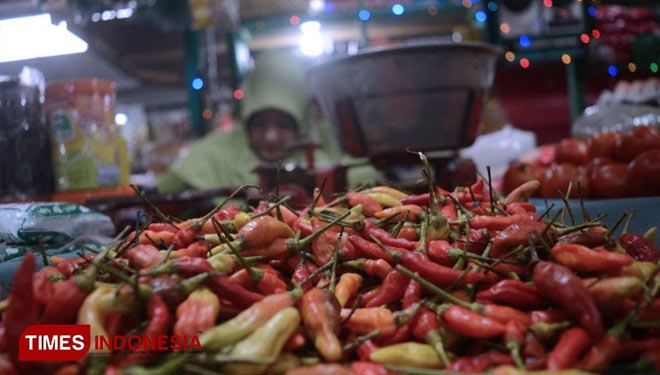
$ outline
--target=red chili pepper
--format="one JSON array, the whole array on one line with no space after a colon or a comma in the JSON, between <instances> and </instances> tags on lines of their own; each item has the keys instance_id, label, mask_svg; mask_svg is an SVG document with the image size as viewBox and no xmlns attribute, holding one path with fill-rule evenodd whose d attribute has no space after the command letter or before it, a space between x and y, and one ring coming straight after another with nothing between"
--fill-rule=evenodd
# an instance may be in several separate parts
<instances>
[{"instance_id":1,"label":"red chili pepper","mask_svg":"<svg viewBox=\"0 0 660 375\"><path fill-rule=\"evenodd\" d=\"M430 195L429 193L425 193L423 194L415 195L411 195L401 198L400 200L403 205L413 205L422 206L429 205L430 201Z\"/></svg>"},{"instance_id":2,"label":"red chili pepper","mask_svg":"<svg viewBox=\"0 0 660 375\"><path fill-rule=\"evenodd\" d=\"M522 354L523 352L525 366L530 370L535 370L540 369L545 367L546 361L546 355L545 350L543 346L539 341L537 337L529 330L526 334Z\"/></svg>"},{"instance_id":3,"label":"red chili pepper","mask_svg":"<svg viewBox=\"0 0 660 375\"><path fill-rule=\"evenodd\" d=\"M511 202L506 205L506 212L512 215L519 214L524 214L528 212L536 212L536 206L533 204L529 202Z\"/></svg>"},{"instance_id":4,"label":"red chili pepper","mask_svg":"<svg viewBox=\"0 0 660 375\"><path fill-rule=\"evenodd\" d=\"M214 270L213 266L204 258L185 256L183 256L169 261L161 267L154 269L150 269L155 273L159 273L161 270L167 273L177 272L187 277L207 272L213 272Z\"/></svg>"},{"instance_id":5,"label":"red chili pepper","mask_svg":"<svg viewBox=\"0 0 660 375\"><path fill-rule=\"evenodd\" d=\"M80 289L74 276L66 280L57 282L52 285L52 293L49 297L44 307L40 322L44 324L60 324L73 323L77 317L78 310L84 301L88 293Z\"/></svg>"},{"instance_id":6,"label":"red chili pepper","mask_svg":"<svg viewBox=\"0 0 660 375\"><path fill-rule=\"evenodd\" d=\"M358 358L362 361L370 361L370 357L372 353L378 349L379 349L379 346L372 340L371 339L364 341L362 344L357 347L356 351L358 355Z\"/></svg>"},{"instance_id":7,"label":"red chili pepper","mask_svg":"<svg viewBox=\"0 0 660 375\"><path fill-rule=\"evenodd\" d=\"M33 292L35 300L39 305L43 305L47 303L49 298L52 296L53 292L54 279L57 279L65 277L57 268L50 266L44 267L33 275Z\"/></svg>"},{"instance_id":8,"label":"red chili pepper","mask_svg":"<svg viewBox=\"0 0 660 375\"><path fill-rule=\"evenodd\" d=\"M476 297L478 302L488 302L513 306L520 308L534 309L546 306L547 302L540 296L536 287L517 280L506 279L499 282L488 289L477 293Z\"/></svg>"},{"instance_id":9,"label":"red chili pepper","mask_svg":"<svg viewBox=\"0 0 660 375\"><path fill-rule=\"evenodd\" d=\"M584 246L575 244L562 244L552 248L551 253L559 263L571 269L584 272L616 270L632 263L633 259L626 255L606 250L602 248L590 249Z\"/></svg>"},{"instance_id":10,"label":"red chili pepper","mask_svg":"<svg viewBox=\"0 0 660 375\"><path fill-rule=\"evenodd\" d=\"M279 209L281 213L283 221L287 224L287 225L292 226L294 225L299 216L294 212L285 206L281 205L283 206L279 206ZM271 215L276 217L278 211L274 210L272 212L271 210Z\"/></svg>"},{"instance_id":11,"label":"red chili pepper","mask_svg":"<svg viewBox=\"0 0 660 375\"><path fill-rule=\"evenodd\" d=\"M294 350L302 348L305 346L307 341L303 332L299 329L294 332L288 339L284 346L284 350Z\"/></svg>"},{"instance_id":12,"label":"red chili pepper","mask_svg":"<svg viewBox=\"0 0 660 375\"><path fill-rule=\"evenodd\" d=\"M355 247L358 252L365 257L373 259L382 259L390 263L393 263L393 257L375 243L368 241L357 235L350 235L349 240ZM403 252L406 250L399 250Z\"/></svg>"},{"instance_id":13,"label":"red chili pepper","mask_svg":"<svg viewBox=\"0 0 660 375\"><path fill-rule=\"evenodd\" d=\"M577 244L592 248L604 245L610 241L607 228L599 226L600 227L591 227L579 232L571 233L562 236L557 239L556 245L565 244Z\"/></svg>"},{"instance_id":14,"label":"red chili pepper","mask_svg":"<svg viewBox=\"0 0 660 375\"><path fill-rule=\"evenodd\" d=\"M490 255L495 258L499 258L505 255L510 248L520 245L527 245L529 242L529 235L535 232L539 234L543 232L547 224L536 221L525 221L512 224L508 226L494 237Z\"/></svg>"},{"instance_id":15,"label":"red chili pepper","mask_svg":"<svg viewBox=\"0 0 660 375\"><path fill-rule=\"evenodd\" d=\"M341 328L339 323L341 307L334 294L327 289L322 289L314 288L304 294L300 302L302 318L305 327L310 338L314 340L315 347L325 360L330 362L339 361L342 355L342 346L337 336Z\"/></svg>"},{"instance_id":16,"label":"red chili pepper","mask_svg":"<svg viewBox=\"0 0 660 375\"><path fill-rule=\"evenodd\" d=\"M228 276L220 275L216 275L207 279L206 285L215 293L220 297L226 298L234 304L241 307L248 307L264 298L262 294L252 292L246 289L242 286L231 281Z\"/></svg>"},{"instance_id":17,"label":"red chili pepper","mask_svg":"<svg viewBox=\"0 0 660 375\"><path fill-rule=\"evenodd\" d=\"M620 237L619 241L621 245L631 257L638 261L647 261L655 263L660 260L660 251L655 244L643 236L631 233L626 233Z\"/></svg>"},{"instance_id":18,"label":"red chili pepper","mask_svg":"<svg viewBox=\"0 0 660 375\"><path fill-rule=\"evenodd\" d=\"M239 238L241 242L240 248L243 249L264 247L269 245L278 238L290 238L294 236L293 230L286 224L270 216L261 216L250 221L241 228L238 232L237 238Z\"/></svg>"},{"instance_id":19,"label":"red chili pepper","mask_svg":"<svg viewBox=\"0 0 660 375\"><path fill-rule=\"evenodd\" d=\"M418 219L418 215L423 209L417 205L409 204L406 205L391 207L375 213L374 216L379 219L390 217L394 221L406 220L411 221L415 221Z\"/></svg>"},{"instance_id":20,"label":"red chili pepper","mask_svg":"<svg viewBox=\"0 0 660 375\"><path fill-rule=\"evenodd\" d=\"M453 202L449 202L440 208L439 212L448 220L457 220L458 218L457 211L456 207Z\"/></svg>"},{"instance_id":21,"label":"red chili pepper","mask_svg":"<svg viewBox=\"0 0 660 375\"><path fill-rule=\"evenodd\" d=\"M15 274L10 296L10 303L6 310L5 317L2 322L5 328L5 334L9 357L20 373L39 373L30 371L36 368L35 363L24 362L20 362L18 358L19 344L19 339L24 329L29 326L37 323L38 315L38 307L33 294L33 275L36 265L34 254L28 250Z\"/></svg>"},{"instance_id":22,"label":"red chili pepper","mask_svg":"<svg viewBox=\"0 0 660 375\"><path fill-rule=\"evenodd\" d=\"M592 338L600 338L604 332L602 318L593 298L591 297L579 278L574 275L569 269L561 265L545 261L541 261L534 267L533 276L534 282L540 293L545 297L560 305L578 320Z\"/></svg>"},{"instance_id":23,"label":"red chili pepper","mask_svg":"<svg viewBox=\"0 0 660 375\"><path fill-rule=\"evenodd\" d=\"M399 254L403 266L418 274L425 279L441 287L445 287L457 281L462 275L462 278L458 284L463 285L475 283L482 281L485 276L481 273L473 271L468 271L463 276L463 271L443 266L428 260L424 255L418 252L403 252Z\"/></svg>"},{"instance_id":24,"label":"red chili pepper","mask_svg":"<svg viewBox=\"0 0 660 375\"><path fill-rule=\"evenodd\" d=\"M141 244L136 246L132 247L125 251L124 256L126 258L135 266L140 269L147 268L151 267L159 263L162 259L163 255L156 247L152 245L147 245Z\"/></svg>"},{"instance_id":25,"label":"red chili pepper","mask_svg":"<svg viewBox=\"0 0 660 375\"><path fill-rule=\"evenodd\" d=\"M144 337L151 337L154 342L156 342L158 336L167 334L172 320L168 307L160 296L156 294L154 294L147 303L147 314L149 322L144 332ZM147 361L152 358L158 353L155 352L132 352L122 361L122 365Z\"/></svg>"},{"instance_id":26,"label":"red chili pepper","mask_svg":"<svg viewBox=\"0 0 660 375\"><path fill-rule=\"evenodd\" d=\"M146 228L149 230L155 232L165 232L176 233L178 230L176 226L172 224L168 223L152 223Z\"/></svg>"},{"instance_id":27,"label":"red chili pepper","mask_svg":"<svg viewBox=\"0 0 660 375\"><path fill-rule=\"evenodd\" d=\"M628 361L637 358L643 353L649 351L660 351L660 338L652 337L637 340L631 339L621 342L621 348L617 357L619 359Z\"/></svg>"},{"instance_id":28,"label":"red chili pepper","mask_svg":"<svg viewBox=\"0 0 660 375\"><path fill-rule=\"evenodd\" d=\"M442 315L443 320L447 323L448 328L454 332L468 337L479 338L490 338L498 336L504 333L505 327L503 324L493 319L486 317L475 312L456 305L451 305Z\"/></svg>"},{"instance_id":29,"label":"red chili pepper","mask_svg":"<svg viewBox=\"0 0 660 375\"><path fill-rule=\"evenodd\" d=\"M346 194L346 198L348 203L351 207L361 204L362 206L362 212L365 216L369 217L373 217L375 213L383 210L382 206L373 198L368 195L362 193L354 192L350 192Z\"/></svg>"},{"instance_id":30,"label":"red chili pepper","mask_svg":"<svg viewBox=\"0 0 660 375\"><path fill-rule=\"evenodd\" d=\"M532 325L532 320L530 315L526 313L511 307L492 304L485 304L482 311L483 316L490 318L504 324L511 320L515 320L521 323L526 327Z\"/></svg>"},{"instance_id":31,"label":"red chili pepper","mask_svg":"<svg viewBox=\"0 0 660 375\"><path fill-rule=\"evenodd\" d=\"M364 306L369 307L374 307L388 304L397 300L403 297L410 280L408 277L393 269L383 280L378 293Z\"/></svg>"},{"instance_id":32,"label":"red chili pepper","mask_svg":"<svg viewBox=\"0 0 660 375\"><path fill-rule=\"evenodd\" d=\"M422 292L422 288L420 284L416 281L411 279L408 284L404 293L402 304L402 307L405 309L410 307L414 304L420 301L421 296Z\"/></svg>"},{"instance_id":33,"label":"red chili pepper","mask_svg":"<svg viewBox=\"0 0 660 375\"><path fill-rule=\"evenodd\" d=\"M470 218L470 225L472 229L480 229L485 228L489 230L503 230L511 225L523 222L535 220L529 216L529 214L524 215L518 214L517 215L505 216L477 216Z\"/></svg>"},{"instance_id":34,"label":"red chili pepper","mask_svg":"<svg viewBox=\"0 0 660 375\"><path fill-rule=\"evenodd\" d=\"M488 231L485 229L471 231L468 252L479 254L483 253L487 246L490 240ZM460 249L464 249L466 242L464 237L462 237L454 242L454 246Z\"/></svg>"},{"instance_id":35,"label":"red chili pepper","mask_svg":"<svg viewBox=\"0 0 660 375\"><path fill-rule=\"evenodd\" d=\"M582 369L589 371L596 371L600 372L606 370L609 365L615 360L620 349L621 345L620 341L617 337L607 334L602 337L597 343L590 348L582 359L577 363L576 367Z\"/></svg>"},{"instance_id":36,"label":"red chili pepper","mask_svg":"<svg viewBox=\"0 0 660 375\"><path fill-rule=\"evenodd\" d=\"M569 319L569 316L567 312L563 310L553 309L548 310L542 310L532 311L531 315L533 323L555 323L565 321Z\"/></svg>"},{"instance_id":37,"label":"red chili pepper","mask_svg":"<svg viewBox=\"0 0 660 375\"><path fill-rule=\"evenodd\" d=\"M514 363L510 356L499 352L492 351L468 358L462 358L455 361L446 369L450 371L465 373L482 373L495 366L511 364Z\"/></svg>"},{"instance_id":38,"label":"red chili pepper","mask_svg":"<svg viewBox=\"0 0 660 375\"><path fill-rule=\"evenodd\" d=\"M590 341L589 336L585 330L579 327L574 327L563 332L554 348L549 354L547 364L549 370L556 371L572 368L575 364L584 350L589 346Z\"/></svg>"},{"instance_id":39,"label":"red chili pepper","mask_svg":"<svg viewBox=\"0 0 660 375\"><path fill-rule=\"evenodd\" d=\"M385 366L382 364L364 361L356 361L351 363L351 372L356 375L396 375L397 373L387 370Z\"/></svg>"},{"instance_id":40,"label":"red chili pepper","mask_svg":"<svg viewBox=\"0 0 660 375\"><path fill-rule=\"evenodd\" d=\"M452 248L448 241L442 240L429 241L427 252L428 252L428 257L435 262L447 267L454 266L455 262L454 258L450 256L450 251Z\"/></svg>"},{"instance_id":41,"label":"red chili pepper","mask_svg":"<svg viewBox=\"0 0 660 375\"><path fill-rule=\"evenodd\" d=\"M397 238L408 239L406 240L413 241L417 241L419 237L416 228L407 226L404 226L399 232L396 237Z\"/></svg>"},{"instance_id":42,"label":"red chili pepper","mask_svg":"<svg viewBox=\"0 0 660 375\"><path fill-rule=\"evenodd\" d=\"M400 248L408 250L414 250L418 245L417 241L410 241L406 239L402 238L394 238L390 233L383 229L379 227L374 223L370 221L366 221L365 226L363 230L363 234L365 238L369 238L374 237L383 243L388 246Z\"/></svg>"},{"instance_id":43,"label":"red chili pepper","mask_svg":"<svg viewBox=\"0 0 660 375\"><path fill-rule=\"evenodd\" d=\"M426 341L427 336L430 332L438 330L440 327L440 322L436 313L432 311L426 307L422 307L418 313L413 320L413 325L412 334L417 340Z\"/></svg>"},{"instance_id":44,"label":"red chili pepper","mask_svg":"<svg viewBox=\"0 0 660 375\"><path fill-rule=\"evenodd\" d=\"M254 267L252 268L258 276L258 280L253 280L246 269L242 269L234 273L230 278L230 280L245 287L253 284L257 290L265 295L280 293L286 291L286 284L274 270L270 270Z\"/></svg>"},{"instance_id":45,"label":"red chili pepper","mask_svg":"<svg viewBox=\"0 0 660 375\"><path fill-rule=\"evenodd\" d=\"M171 253L171 257L175 258L183 256L198 257L202 257L206 258L209 250L209 244L205 241L198 241L191 244L187 247L182 249L176 250Z\"/></svg>"},{"instance_id":46,"label":"red chili pepper","mask_svg":"<svg viewBox=\"0 0 660 375\"><path fill-rule=\"evenodd\" d=\"M382 347L386 346L393 345L407 341L408 341L411 335L411 327L412 321L409 322L398 328L396 332L392 335L387 337L380 338L377 342Z\"/></svg>"},{"instance_id":47,"label":"red chili pepper","mask_svg":"<svg viewBox=\"0 0 660 375\"><path fill-rule=\"evenodd\" d=\"M174 243L175 233L167 231L163 231L157 232L150 230L146 230L141 232L137 241L141 244L151 244L164 247L168 247Z\"/></svg>"},{"instance_id":48,"label":"red chili pepper","mask_svg":"<svg viewBox=\"0 0 660 375\"><path fill-rule=\"evenodd\" d=\"M384 279L393 269L388 262L382 259L366 259L363 258L341 263L345 266L364 271L367 275L372 276L376 276L382 279Z\"/></svg>"},{"instance_id":49,"label":"red chili pepper","mask_svg":"<svg viewBox=\"0 0 660 375\"><path fill-rule=\"evenodd\" d=\"M51 259L52 264L63 274L68 277L74 274L78 270L84 267L84 265L90 262L96 256L92 254L88 254L81 258L63 258L55 256L52 256Z\"/></svg>"},{"instance_id":50,"label":"red chili pepper","mask_svg":"<svg viewBox=\"0 0 660 375\"><path fill-rule=\"evenodd\" d=\"M329 230L322 234L312 242L312 253L315 259L315 263L319 266L322 266L331 260L336 246L338 242L346 242L347 236L345 233L340 241L339 233ZM319 223L314 225L314 229L317 230L322 226L320 222L313 220Z\"/></svg>"}]
</instances>

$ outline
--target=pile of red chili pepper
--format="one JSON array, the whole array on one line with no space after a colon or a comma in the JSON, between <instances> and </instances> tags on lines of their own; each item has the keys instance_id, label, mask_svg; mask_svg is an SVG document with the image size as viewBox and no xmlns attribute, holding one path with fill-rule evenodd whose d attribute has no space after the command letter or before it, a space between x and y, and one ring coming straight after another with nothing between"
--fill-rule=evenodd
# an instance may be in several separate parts
<instances>
[{"instance_id":1,"label":"pile of red chili pepper","mask_svg":"<svg viewBox=\"0 0 660 375\"><path fill-rule=\"evenodd\" d=\"M339 374L423 374L472 373L513 374L567 371L571 373L600 372L615 365L633 369L660 369L660 251L655 245L655 229L642 236L629 233L623 216L614 227L604 228L599 217L578 222L568 205L556 214L537 214L534 206L527 201L539 184L531 180L503 198L484 181L449 192L436 187L427 173L428 193L415 196L384 185L350 192L326 202L318 193L314 202L303 210L290 209L285 198L244 212L236 205L220 205L204 217L195 220L151 222L118 237L115 244L76 259L50 258L50 264L35 273L35 256L28 253L16 274L10 297L0 305L3 310L0 325L0 374L102 374L106 375L219 374L279 374L298 375ZM90 352L82 362L19 362L17 340L24 328L34 324L91 324L92 336L129 335L175 335L200 338L201 351L151 352Z\"/></svg>"}]
</instances>

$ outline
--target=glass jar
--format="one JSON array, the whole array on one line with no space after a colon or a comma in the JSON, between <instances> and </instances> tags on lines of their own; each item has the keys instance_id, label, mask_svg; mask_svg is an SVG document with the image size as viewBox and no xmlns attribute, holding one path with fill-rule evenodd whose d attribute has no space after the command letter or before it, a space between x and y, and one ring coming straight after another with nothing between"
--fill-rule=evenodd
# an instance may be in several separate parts
<instances>
[{"instance_id":1,"label":"glass jar","mask_svg":"<svg viewBox=\"0 0 660 375\"><path fill-rule=\"evenodd\" d=\"M55 185L57 192L120 186L128 183L129 175L128 157L125 143L114 120L115 110L115 88L113 82L97 79L82 79L49 84L46 90L46 105L52 140Z\"/></svg>"},{"instance_id":2,"label":"glass jar","mask_svg":"<svg viewBox=\"0 0 660 375\"><path fill-rule=\"evenodd\" d=\"M24 68L18 76L0 76L0 201L6 201L32 199L43 199L53 192L53 175L51 157L50 137L43 110L43 93L44 81L43 76L38 70L31 68Z\"/></svg>"}]
</instances>

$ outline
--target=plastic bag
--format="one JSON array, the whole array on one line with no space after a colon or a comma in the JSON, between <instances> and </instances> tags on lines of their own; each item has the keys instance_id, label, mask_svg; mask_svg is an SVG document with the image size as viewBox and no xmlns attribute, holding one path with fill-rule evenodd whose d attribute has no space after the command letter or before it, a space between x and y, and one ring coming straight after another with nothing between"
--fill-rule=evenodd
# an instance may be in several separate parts
<instances>
[{"instance_id":1,"label":"plastic bag","mask_svg":"<svg viewBox=\"0 0 660 375\"><path fill-rule=\"evenodd\" d=\"M83 206L70 203L54 202L39 203L5 204L0 205L0 241L9 244L38 244L42 242L51 245L63 245L74 240L87 240L99 243L106 243L110 242L115 230L110 218Z\"/></svg>"},{"instance_id":2,"label":"plastic bag","mask_svg":"<svg viewBox=\"0 0 660 375\"><path fill-rule=\"evenodd\" d=\"M501 129L502 130L479 136L472 146L461 150L460 155L465 158L471 158L477 166L477 170L485 175L487 166L491 166L491 173L494 180L504 175L510 163L519 159L522 155L536 147L536 138L534 133L513 128L511 125L507 125Z\"/></svg>"}]
</instances>

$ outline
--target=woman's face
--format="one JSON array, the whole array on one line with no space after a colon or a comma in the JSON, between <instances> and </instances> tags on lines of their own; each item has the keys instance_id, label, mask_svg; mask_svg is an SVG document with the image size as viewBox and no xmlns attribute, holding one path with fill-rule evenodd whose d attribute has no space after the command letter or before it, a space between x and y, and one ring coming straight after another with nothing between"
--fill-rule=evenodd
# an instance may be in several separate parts
<instances>
[{"instance_id":1,"label":"woman's face","mask_svg":"<svg viewBox=\"0 0 660 375\"><path fill-rule=\"evenodd\" d=\"M261 159L269 161L274 161L282 159L285 155L287 146L295 141L298 137L298 131L295 120L288 114L282 111L273 109L268 109L259 112L252 116L247 124L248 132L251 144Z\"/></svg>"}]
</instances>

